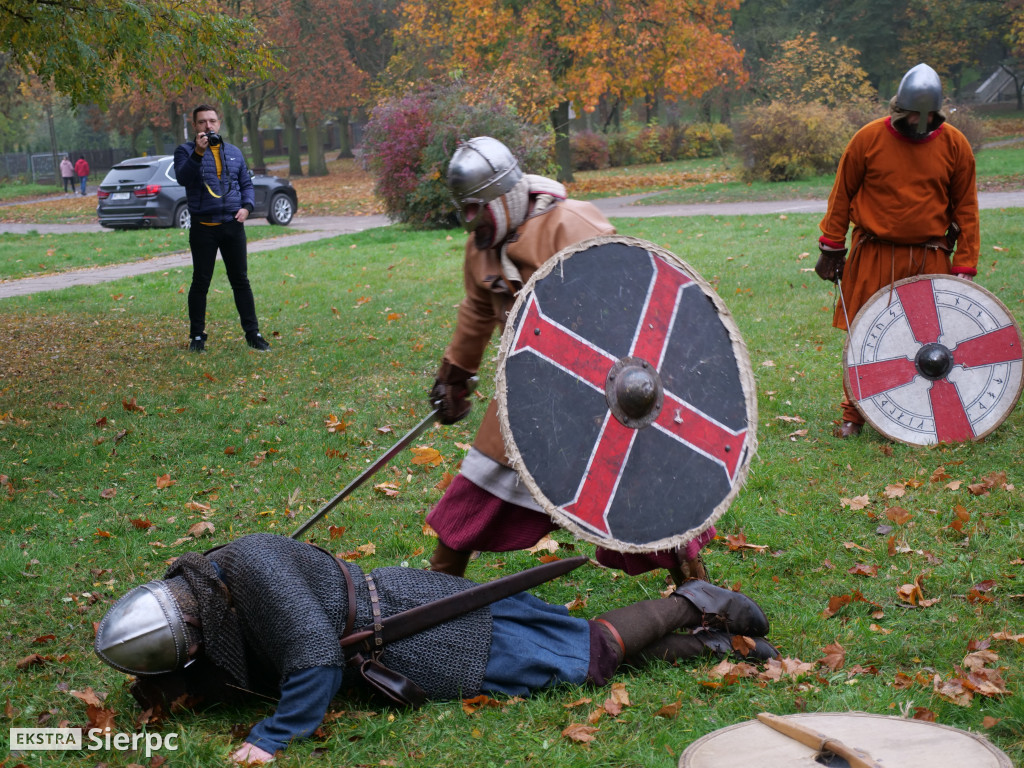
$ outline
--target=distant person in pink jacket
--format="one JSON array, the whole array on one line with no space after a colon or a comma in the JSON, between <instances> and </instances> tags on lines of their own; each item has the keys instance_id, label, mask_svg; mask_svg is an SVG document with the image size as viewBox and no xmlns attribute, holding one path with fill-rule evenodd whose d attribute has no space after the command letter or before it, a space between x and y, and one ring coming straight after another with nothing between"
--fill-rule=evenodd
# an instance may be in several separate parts
<instances>
[{"instance_id":1,"label":"distant person in pink jacket","mask_svg":"<svg viewBox=\"0 0 1024 768\"><path fill-rule=\"evenodd\" d=\"M67 155L65 155L60 163L61 176L63 181L63 190L66 194L70 190L73 194L75 187L75 174L74 167Z\"/></svg>"}]
</instances>

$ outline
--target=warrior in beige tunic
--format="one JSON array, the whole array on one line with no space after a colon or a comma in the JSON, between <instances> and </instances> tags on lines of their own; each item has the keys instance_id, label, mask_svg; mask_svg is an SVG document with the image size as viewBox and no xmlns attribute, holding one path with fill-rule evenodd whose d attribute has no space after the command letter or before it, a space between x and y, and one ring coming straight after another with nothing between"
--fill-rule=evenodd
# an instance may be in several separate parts
<instances>
[{"instance_id":1,"label":"warrior in beige tunic","mask_svg":"<svg viewBox=\"0 0 1024 768\"><path fill-rule=\"evenodd\" d=\"M464 417L470 408L466 383L477 371L495 329L502 329L518 292L538 268L564 248L591 237L614 234L614 228L593 204L567 199L565 187L552 179L523 173L507 146L491 137L478 137L461 144L449 162L448 183L468 233L464 265L465 297L459 305L456 330L445 354L430 397L439 407L443 423L452 423ZM461 471L426 519L440 540L431 558L432 569L462 576L473 551L507 551L527 548L558 527L532 497L508 463L499 426L496 401L491 401ZM626 554L598 548L597 558L600 563L633 574L666 567L678 584L684 576L704 576L698 557L699 549L715 535L713 527L679 551Z\"/></svg>"}]
</instances>

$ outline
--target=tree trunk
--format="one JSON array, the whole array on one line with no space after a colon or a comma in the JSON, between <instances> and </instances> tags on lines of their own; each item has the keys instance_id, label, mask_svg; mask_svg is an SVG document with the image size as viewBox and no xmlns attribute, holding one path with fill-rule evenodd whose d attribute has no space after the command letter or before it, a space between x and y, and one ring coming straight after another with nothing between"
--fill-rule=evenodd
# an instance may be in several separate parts
<instances>
[{"instance_id":1,"label":"tree trunk","mask_svg":"<svg viewBox=\"0 0 1024 768\"><path fill-rule=\"evenodd\" d=\"M339 130L339 151L336 159L349 158L353 157L349 134L349 126L350 122L348 110L340 110L337 115Z\"/></svg>"},{"instance_id":2,"label":"tree trunk","mask_svg":"<svg viewBox=\"0 0 1024 768\"><path fill-rule=\"evenodd\" d=\"M704 122L711 124L713 121L713 105L715 97L715 89L711 89L704 93L700 99L700 109Z\"/></svg>"},{"instance_id":3,"label":"tree trunk","mask_svg":"<svg viewBox=\"0 0 1024 768\"><path fill-rule=\"evenodd\" d=\"M659 104L658 94L654 93L648 93L645 97L645 110L646 108L645 124L649 125L658 118Z\"/></svg>"},{"instance_id":4,"label":"tree trunk","mask_svg":"<svg viewBox=\"0 0 1024 768\"><path fill-rule=\"evenodd\" d=\"M262 139L259 130L259 114L255 109L250 106L244 113L251 157L250 167L257 173L266 173L266 168Z\"/></svg>"},{"instance_id":5,"label":"tree trunk","mask_svg":"<svg viewBox=\"0 0 1024 768\"><path fill-rule=\"evenodd\" d=\"M558 166L557 180L561 182L573 182L572 159L570 141L569 109L570 101L563 101L555 109L550 112L550 116L555 135L555 161Z\"/></svg>"},{"instance_id":6,"label":"tree trunk","mask_svg":"<svg viewBox=\"0 0 1024 768\"><path fill-rule=\"evenodd\" d=\"M324 149L324 127L319 115L311 112L303 113L303 118L306 128L308 152L307 175L311 177L328 175Z\"/></svg>"},{"instance_id":7,"label":"tree trunk","mask_svg":"<svg viewBox=\"0 0 1024 768\"><path fill-rule=\"evenodd\" d=\"M1004 70L1012 79L1014 83L1017 107L1018 112L1024 109L1024 90L1022 90L1022 85L1016 73L1004 64L1000 64L1000 68Z\"/></svg>"},{"instance_id":8,"label":"tree trunk","mask_svg":"<svg viewBox=\"0 0 1024 768\"><path fill-rule=\"evenodd\" d=\"M285 139L288 145L289 165L289 176L299 177L303 175L301 160L300 135L296 125L296 117L291 99L285 99L281 109L281 113L285 130Z\"/></svg>"},{"instance_id":9,"label":"tree trunk","mask_svg":"<svg viewBox=\"0 0 1024 768\"><path fill-rule=\"evenodd\" d=\"M234 103L227 101L222 106L222 112L221 116L222 126L222 134L227 141L240 147L244 147L242 120L241 115L237 107Z\"/></svg>"},{"instance_id":10,"label":"tree trunk","mask_svg":"<svg viewBox=\"0 0 1024 768\"><path fill-rule=\"evenodd\" d=\"M138 147L138 140L140 133L140 129L136 127L131 130L129 137L129 146L132 156L139 156L140 154Z\"/></svg>"},{"instance_id":11,"label":"tree trunk","mask_svg":"<svg viewBox=\"0 0 1024 768\"><path fill-rule=\"evenodd\" d=\"M182 119L178 111L177 105L174 100L167 101L167 112L172 140L175 145L179 144L186 140L184 136Z\"/></svg>"},{"instance_id":12,"label":"tree trunk","mask_svg":"<svg viewBox=\"0 0 1024 768\"><path fill-rule=\"evenodd\" d=\"M63 183L59 164L58 155L56 134L52 110L52 105L47 105L48 126L50 139L51 156L54 175L54 183L56 188L60 189Z\"/></svg>"}]
</instances>

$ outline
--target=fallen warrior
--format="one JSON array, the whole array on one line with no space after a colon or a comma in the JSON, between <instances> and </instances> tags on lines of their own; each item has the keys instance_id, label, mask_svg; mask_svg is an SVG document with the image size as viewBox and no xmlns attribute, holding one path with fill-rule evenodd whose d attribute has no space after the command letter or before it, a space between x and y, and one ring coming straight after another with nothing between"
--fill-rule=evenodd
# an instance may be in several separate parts
<instances>
[{"instance_id":1,"label":"fallen warrior","mask_svg":"<svg viewBox=\"0 0 1024 768\"><path fill-rule=\"evenodd\" d=\"M256 724L231 758L238 763L266 763L293 740L309 736L321 723L348 667L398 702L455 699L481 694L520 696L560 683L604 685L621 664L657 659L672 661L712 654L766 660L779 654L765 639L770 624L757 604L746 596L697 580L687 581L666 598L643 601L612 610L590 621L569 616L565 606L549 604L524 591L379 648L339 642L356 628L378 625L383 618L475 587L472 581L442 573L401 567L381 567L368 573L313 545L270 534L252 534L203 554L189 552L175 560L163 579L135 588L112 606L99 625L94 646L101 659L118 670L139 676L131 691L145 707L171 701L182 693L221 698L239 690L280 693L276 713Z\"/></svg>"}]
</instances>

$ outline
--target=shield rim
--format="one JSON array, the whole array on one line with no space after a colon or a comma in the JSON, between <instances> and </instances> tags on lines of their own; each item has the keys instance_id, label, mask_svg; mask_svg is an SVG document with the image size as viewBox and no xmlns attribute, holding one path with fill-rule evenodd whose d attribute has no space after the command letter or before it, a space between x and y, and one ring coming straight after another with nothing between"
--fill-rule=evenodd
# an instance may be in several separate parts
<instances>
[{"instance_id":1,"label":"shield rim","mask_svg":"<svg viewBox=\"0 0 1024 768\"><path fill-rule=\"evenodd\" d=\"M562 249L540 267L518 293L507 319L501 338L496 368L495 393L499 425L509 462L542 510L557 524L577 538L607 549L624 553L644 553L664 551L684 546L714 525L726 511L745 483L753 457L757 449L757 426L758 418L756 384L746 345L729 310L710 284L684 260L657 244L636 237L613 235L600 235L579 242ZM508 419L505 365L510 347L514 344L515 322L528 298L533 295L536 284L554 271L575 254L606 243L614 243L638 247L655 254L682 271L712 300L719 318L728 333L745 400L747 417L747 432L742 449L744 453L729 491L702 524L679 534L640 545L597 536L576 522L547 498L526 466L515 442Z\"/></svg>"},{"instance_id":2,"label":"shield rim","mask_svg":"<svg viewBox=\"0 0 1024 768\"><path fill-rule=\"evenodd\" d=\"M860 308L852 321L844 343L843 354L843 378L844 386L854 406L861 415L878 433L895 442L916 447L926 447L941 444L937 442L931 443L924 443L905 440L890 434L875 423L861 406L859 401L853 397L852 382L850 378L850 342L854 329L870 307L883 296L890 294L903 285L924 280L931 282L938 279L951 280L963 279L950 274L937 273L926 275L917 275L898 280L876 291ZM1023 369L1016 392L1012 399L1012 403L1000 420L982 433L965 442L979 442L997 429L1008 419L1016 407L1024 390L1024 371ZM971 285L986 295L1003 311L1016 331L1019 338L1024 342L1020 327L1015 318L1006 305L993 293L978 283L971 281Z\"/></svg>"}]
</instances>

